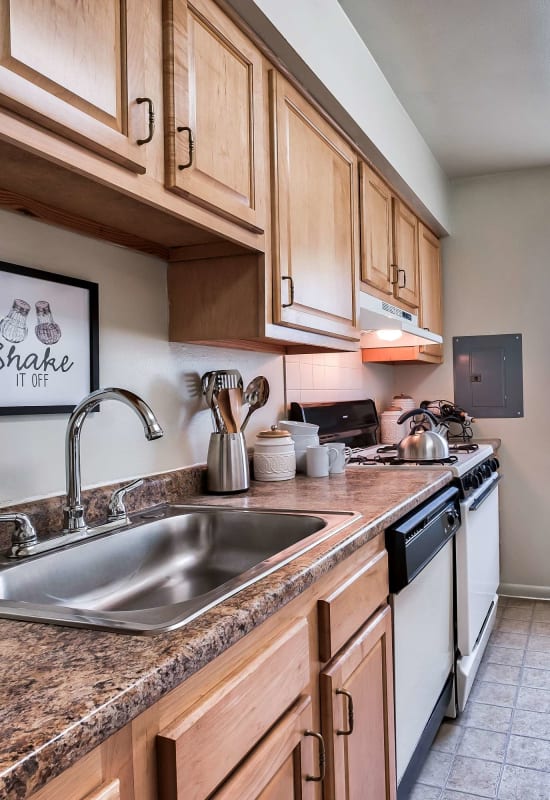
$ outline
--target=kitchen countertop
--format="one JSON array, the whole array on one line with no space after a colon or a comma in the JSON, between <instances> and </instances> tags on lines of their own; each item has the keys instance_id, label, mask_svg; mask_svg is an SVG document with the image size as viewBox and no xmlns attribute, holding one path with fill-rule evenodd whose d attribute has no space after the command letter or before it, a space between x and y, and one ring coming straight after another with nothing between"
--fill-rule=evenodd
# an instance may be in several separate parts
<instances>
[{"instance_id":1,"label":"kitchen countertop","mask_svg":"<svg viewBox=\"0 0 550 800\"><path fill-rule=\"evenodd\" d=\"M178 630L150 637L144 637L0 619L1 654L0 679L5 700L0 713L0 796L6 800L24 799L72 764L260 624L341 561L450 481L453 475L447 470L406 471L370 468L319 479L300 477L281 483L253 483L250 491L243 495L181 497L181 502L248 508L270 508L307 511L353 511L361 514L361 518L288 564Z\"/></svg>"}]
</instances>

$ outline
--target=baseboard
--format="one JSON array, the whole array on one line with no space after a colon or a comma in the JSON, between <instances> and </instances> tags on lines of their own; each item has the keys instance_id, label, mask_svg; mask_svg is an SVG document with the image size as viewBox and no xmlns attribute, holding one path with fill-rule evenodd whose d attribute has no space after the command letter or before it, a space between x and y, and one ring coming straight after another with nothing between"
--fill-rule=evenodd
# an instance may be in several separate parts
<instances>
[{"instance_id":1,"label":"baseboard","mask_svg":"<svg viewBox=\"0 0 550 800\"><path fill-rule=\"evenodd\" d=\"M498 589L499 596L504 596L525 598L538 599L550 599L550 586L538 586L518 584L501 583Z\"/></svg>"}]
</instances>

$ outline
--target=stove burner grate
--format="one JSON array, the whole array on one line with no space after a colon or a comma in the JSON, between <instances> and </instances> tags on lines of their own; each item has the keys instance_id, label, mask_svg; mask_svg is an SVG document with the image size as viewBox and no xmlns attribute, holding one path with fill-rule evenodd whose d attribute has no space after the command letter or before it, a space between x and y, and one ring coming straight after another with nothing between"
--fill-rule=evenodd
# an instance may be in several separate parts
<instances>
[{"instance_id":1,"label":"stove burner grate","mask_svg":"<svg viewBox=\"0 0 550 800\"><path fill-rule=\"evenodd\" d=\"M351 457L348 463L352 464L367 465L386 465L390 466L413 465L423 466L452 464L458 462L458 457L454 455L442 459L409 460L401 459L395 456L387 456L379 455L369 457L365 456L356 455ZM376 452L388 452L388 450L381 449Z\"/></svg>"},{"instance_id":2,"label":"stove burner grate","mask_svg":"<svg viewBox=\"0 0 550 800\"><path fill-rule=\"evenodd\" d=\"M449 445L449 452L462 452L469 453L474 452L478 449L479 445L476 443L468 443L464 444L453 444Z\"/></svg>"}]
</instances>

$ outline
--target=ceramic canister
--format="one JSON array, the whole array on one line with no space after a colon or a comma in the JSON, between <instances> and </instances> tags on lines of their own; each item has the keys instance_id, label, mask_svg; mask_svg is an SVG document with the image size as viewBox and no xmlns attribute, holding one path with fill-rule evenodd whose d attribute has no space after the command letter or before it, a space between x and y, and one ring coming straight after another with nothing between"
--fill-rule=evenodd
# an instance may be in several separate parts
<instances>
[{"instance_id":1,"label":"ceramic canister","mask_svg":"<svg viewBox=\"0 0 550 800\"><path fill-rule=\"evenodd\" d=\"M262 431L258 434L254 446L253 462L254 466L254 479L260 481L277 481L288 480L294 477L296 472L296 460L294 443L288 431L281 430L274 425L270 430Z\"/></svg>"},{"instance_id":2,"label":"ceramic canister","mask_svg":"<svg viewBox=\"0 0 550 800\"><path fill-rule=\"evenodd\" d=\"M380 440L382 444L398 444L406 434L409 426L400 425L396 422L404 412L401 408L397 408L393 406L380 414Z\"/></svg>"}]
</instances>

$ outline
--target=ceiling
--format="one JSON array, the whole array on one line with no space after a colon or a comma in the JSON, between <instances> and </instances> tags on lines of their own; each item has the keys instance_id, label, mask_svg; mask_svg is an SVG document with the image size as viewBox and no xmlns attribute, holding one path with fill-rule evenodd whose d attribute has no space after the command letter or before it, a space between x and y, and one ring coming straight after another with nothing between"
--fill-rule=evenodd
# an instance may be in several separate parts
<instances>
[{"instance_id":1,"label":"ceiling","mask_svg":"<svg viewBox=\"0 0 550 800\"><path fill-rule=\"evenodd\" d=\"M475 175L507 170L550 165L550 0L338 0L444 170L451 177Z\"/></svg>"}]
</instances>

